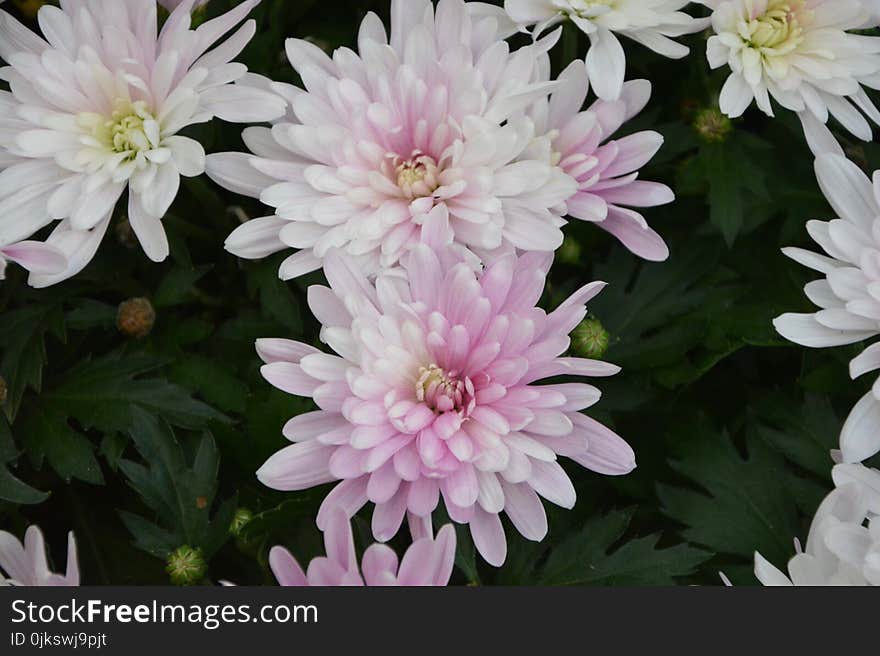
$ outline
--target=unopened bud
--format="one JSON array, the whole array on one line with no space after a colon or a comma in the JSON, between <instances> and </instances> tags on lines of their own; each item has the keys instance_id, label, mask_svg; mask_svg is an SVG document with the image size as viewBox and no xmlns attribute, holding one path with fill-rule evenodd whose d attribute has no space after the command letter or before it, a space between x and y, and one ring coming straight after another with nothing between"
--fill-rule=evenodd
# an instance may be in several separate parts
<instances>
[{"instance_id":1,"label":"unopened bud","mask_svg":"<svg viewBox=\"0 0 880 656\"><path fill-rule=\"evenodd\" d=\"M119 305L117 316L117 328L126 336L138 339L143 338L150 334L155 322L156 314L150 301L145 298L132 298Z\"/></svg>"},{"instance_id":2,"label":"unopened bud","mask_svg":"<svg viewBox=\"0 0 880 656\"><path fill-rule=\"evenodd\" d=\"M248 508L237 508L229 529L231 535L237 538L240 538L244 529L250 522L253 518L253 514Z\"/></svg>"},{"instance_id":3,"label":"unopened bud","mask_svg":"<svg viewBox=\"0 0 880 656\"><path fill-rule=\"evenodd\" d=\"M575 329L572 335L572 349L578 356L593 359L601 359L607 351L609 344L609 335L598 319L589 318L581 322Z\"/></svg>"},{"instance_id":4,"label":"unopened bud","mask_svg":"<svg viewBox=\"0 0 880 656\"><path fill-rule=\"evenodd\" d=\"M172 583L179 586L191 586L200 583L205 577L207 570L207 565L200 549L182 545L168 556L166 570Z\"/></svg>"},{"instance_id":5,"label":"unopened bud","mask_svg":"<svg viewBox=\"0 0 880 656\"><path fill-rule=\"evenodd\" d=\"M717 108L707 108L698 112L693 124L694 128L702 140L707 143L720 143L726 140L733 128L731 120L726 116Z\"/></svg>"},{"instance_id":6,"label":"unopened bud","mask_svg":"<svg viewBox=\"0 0 880 656\"><path fill-rule=\"evenodd\" d=\"M6 402L8 394L8 387L5 379L0 375L0 407Z\"/></svg>"}]
</instances>

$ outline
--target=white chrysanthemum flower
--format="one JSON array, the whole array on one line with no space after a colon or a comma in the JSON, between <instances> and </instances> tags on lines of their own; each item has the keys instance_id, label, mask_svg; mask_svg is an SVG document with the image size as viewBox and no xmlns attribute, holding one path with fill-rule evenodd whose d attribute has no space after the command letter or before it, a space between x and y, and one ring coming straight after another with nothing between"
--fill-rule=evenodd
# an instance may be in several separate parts
<instances>
[{"instance_id":1,"label":"white chrysanthemum flower","mask_svg":"<svg viewBox=\"0 0 880 656\"><path fill-rule=\"evenodd\" d=\"M705 29L709 20L695 18L680 10L689 4L689 0L505 0L505 8L513 21L524 26L535 25L536 34L567 18L590 37L591 46L586 57L588 73L595 92L602 100L617 100L622 92L626 68L625 52L616 34L627 37L662 55L673 58L681 58L689 53L689 48L671 39Z\"/></svg>"},{"instance_id":2,"label":"white chrysanthemum flower","mask_svg":"<svg viewBox=\"0 0 880 656\"><path fill-rule=\"evenodd\" d=\"M866 142L872 140L872 128L867 118L880 125L880 113L861 87L880 88L880 38L850 33L873 23L871 14L860 0L699 0L713 9L712 26L715 33L708 41L707 55L712 69L728 65L732 71L722 90L720 99L721 109L731 118L741 116L754 101L766 115L774 116L771 98L787 109L797 112L802 121L808 142L816 154L841 151L825 125L831 115L850 133Z\"/></svg>"},{"instance_id":3,"label":"white chrysanthemum flower","mask_svg":"<svg viewBox=\"0 0 880 656\"><path fill-rule=\"evenodd\" d=\"M816 160L816 173L820 187L839 218L829 222L809 221L806 229L828 256L797 248L787 248L782 251L801 264L821 273L824 277L808 284L804 292L821 310L810 314L786 314L773 321L777 331L785 338L807 347L830 347L857 343L880 335L880 172L875 172L873 182L854 164L840 155L826 154ZM846 422L841 435L840 446L844 462L853 463L864 461L880 451L880 378L855 407ZM852 378L880 369L880 343L874 343L849 364Z\"/></svg>"},{"instance_id":4,"label":"white chrysanthemum flower","mask_svg":"<svg viewBox=\"0 0 880 656\"><path fill-rule=\"evenodd\" d=\"M204 172L205 152L198 142L178 134L184 127L216 118L244 122L272 120L284 114L285 106L281 98L251 85L229 84L246 76L246 66L232 62L255 33L255 23L249 20L221 45L212 47L244 18L260 0L247 0L228 13L189 30L193 0L182 1L157 35L157 6L155 0L62 0L61 7L43 6L38 16L45 41L4 12L0 12L0 55L8 64L0 73L11 89L0 93L0 168L0 244L21 241L54 221L61 221L47 242L68 257L68 268L55 275L31 275L30 283L41 288L73 276L91 260L105 232L118 199L128 190L128 220L149 258L161 262L168 254L168 243L161 221L178 192L180 176L196 176Z\"/></svg>"},{"instance_id":5,"label":"white chrysanthemum flower","mask_svg":"<svg viewBox=\"0 0 880 656\"><path fill-rule=\"evenodd\" d=\"M522 112L556 87L556 83L534 80L536 60L553 45L558 34L511 53L503 38L509 34L508 19L500 8L457 0L441 0L435 11L429 0L394 0L391 5L392 27L389 40L381 20L371 12L364 20L359 34L359 54L342 47L331 58L310 42L289 39L286 53L303 80L305 90L277 83L274 87L289 98L294 114L272 128L248 128L243 137L253 154L225 153L208 157L208 173L219 185L259 199L276 210L274 216L251 220L229 236L226 249L243 258L259 258L289 248L301 249L282 265L280 275L286 280L320 268L324 255L332 248L344 249L369 274L394 265L408 245L418 242L425 216L438 205L447 209L457 244L485 256L513 249L550 252L561 246L566 200L577 191L574 179L550 163L521 157L536 137L534 123Z\"/></svg>"},{"instance_id":6,"label":"white chrysanthemum flower","mask_svg":"<svg viewBox=\"0 0 880 656\"><path fill-rule=\"evenodd\" d=\"M840 585L851 586L880 586L880 476L880 472L860 465L838 465L832 470L836 487L821 504L812 522L805 549L797 554L788 564L788 576L771 564L757 552L755 556L755 575L764 586L823 586Z\"/></svg>"}]
</instances>

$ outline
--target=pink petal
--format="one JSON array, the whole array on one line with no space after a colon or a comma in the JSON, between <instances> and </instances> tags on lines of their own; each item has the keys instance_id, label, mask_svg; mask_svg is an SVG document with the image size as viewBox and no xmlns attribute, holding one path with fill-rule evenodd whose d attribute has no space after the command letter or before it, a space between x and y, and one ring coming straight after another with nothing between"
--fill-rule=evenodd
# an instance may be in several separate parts
<instances>
[{"instance_id":1,"label":"pink petal","mask_svg":"<svg viewBox=\"0 0 880 656\"><path fill-rule=\"evenodd\" d=\"M296 560L288 550L278 546L274 546L270 551L269 558L269 565L279 585L287 587L303 587L309 585L306 576L301 567Z\"/></svg>"},{"instance_id":2,"label":"pink petal","mask_svg":"<svg viewBox=\"0 0 880 656\"><path fill-rule=\"evenodd\" d=\"M270 457L258 471L257 476L262 483L274 489L285 491L303 490L335 480L329 469L329 460L335 449L321 444L315 441L309 441L292 445L283 449Z\"/></svg>"},{"instance_id":3,"label":"pink petal","mask_svg":"<svg viewBox=\"0 0 880 656\"><path fill-rule=\"evenodd\" d=\"M499 515L487 513L479 507L475 509L474 515L469 524L471 535L477 550L484 559L492 566L499 567L505 563L507 552L507 545L503 527Z\"/></svg>"}]
</instances>

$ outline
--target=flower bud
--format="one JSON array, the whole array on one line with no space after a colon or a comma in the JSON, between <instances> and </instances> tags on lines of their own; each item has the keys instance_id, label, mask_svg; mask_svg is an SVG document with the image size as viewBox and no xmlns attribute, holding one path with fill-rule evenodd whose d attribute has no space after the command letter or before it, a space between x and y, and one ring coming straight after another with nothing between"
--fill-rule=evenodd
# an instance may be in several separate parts
<instances>
[{"instance_id":1,"label":"flower bud","mask_svg":"<svg viewBox=\"0 0 880 656\"><path fill-rule=\"evenodd\" d=\"M721 143L725 141L733 128L731 120L726 116L717 108L707 108L699 111L692 125L704 143Z\"/></svg>"},{"instance_id":2,"label":"flower bud","mask_svg":"<svg viewBox=\"0 0 880 656\"><path fill-rule=\"evenodd\" d=\"M156 314L149 300L145 298L132 298L119 305L117 316L117 326L120 332L129 337L140 339L150 334L155 322Z\"/></svg>"},{"instance_id":3,"label":"flower bud","mask_svg":"<svg viewBox=\"0 0 880 656\"><path fill-rule=\"evenodd\" d=\"M601 359L607 351L609 344L609 335L598 319L588 318L581 322L577 327L572 334L572 349L577 356L593 359Z\"/></svg>"},{"instance_id":4,"label":"flower bud","mask_svg":"<svg viewBox=\"0 0 880 656\"><path fill-rule=\"evenodd\" d=\"M253 518L253 514L248 508L237 508L229 529L230 533L233 537L240 538L244 529Z\"/></svg>"},{"instance_id":5,"label":"flower bud","mask_svg":"<svg viewBox=\"0 0 880 656\"><path fill-rule=\"evenodd\" d=\"M179 586L191 586L200 583L205 577L207 570L207 565L200 549L184 545L178 548L168 556L166 570L173 584Z\"/></svg>"},{"instance_id":6,"label":"flower bud","mask_svg":"<svg viewBox=\"0 0 880 656\"><path fill-rule=\"evenodd\" d=\"M0 407L6 402L8 394L8 387L5 379L0 375Z\"/></svg>"}]
</instances>

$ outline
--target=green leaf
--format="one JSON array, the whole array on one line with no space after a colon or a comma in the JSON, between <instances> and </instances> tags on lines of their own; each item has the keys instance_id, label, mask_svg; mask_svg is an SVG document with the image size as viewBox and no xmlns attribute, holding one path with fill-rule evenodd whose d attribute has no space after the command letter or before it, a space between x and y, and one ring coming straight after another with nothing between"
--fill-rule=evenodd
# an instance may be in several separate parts
<instances>
[{"instance_id":1,"label":"green leaf","mask_svg":"<svg viewBox=\"0 0 880 656\"><path fill-rule=\"evenodd\" d=\"M470 531L463 526L454 524L456 533L457 545L455 559L455 564L464 574L467 580L470 585L480 585L480 578L476 560L476 550L470 535Z\"/></svg>"},{"instance_id":2,"label":"green leaf","mask_svg":"<svg viewBox=\"0 0 880 656\"><path fill-rule=\"evenodd\" d=\"M678 577L688 576L694 573L699 565L707 560L710 554L686 545L678 545L666 548L658 548L659 534L628 540L617 546L633 519L634 510L625 510L592 519L578 532L572 535L551 551L550 555L540 573L541 585L674 585Z\"/></svg>"},{"instance_id":3,"label":"green leaf","mask_svg":"<svg viewBox=\"0 0 880 656\"><path fill-rule=\"evenodd\" d=\"M117 308L111 305L88 299L80 299L75 302L73 309L67 313L66 319L69 329L83 331L98 328L111 328L115 325L117 314Z\"/></svg>"},{"instance_id":4,"label":"green leaf","mask_svg":"<svg viewBox=\"0 0 880 656\"><path fill-rule=\"evenodd\" d=\"M17 504L30 505L41 503L49 497L48 493L37 490L16 478L9 470L8 466L16 462L19 454L16 448L10 428L5 417L0 417L0 500L6 501Z\"/></svg>"},{"instance_id":5,"label":"green leaf","mask_svg":"<svg viewBox=\"0 0 880 656\"><path fill-rule=\"evenodd\" d=\"M168 363L164 359L144 354L128 355L121 351L80 363L59 378L54 386L40 397L42 406L55 405L74 417L86 428L95 428L107 432L127 430L131 424L132 411L136 408L144 409L176 425L189 428L203 427L209 420L222 420L224 416L202 402L192 399L188 391L161 378L140 378Z\"/></svg>"},{"instance_id":6,"label":"green leaf","mask_svg":"<svg viewBox=\"0 0 880 656\"><path fill-rule=\"evenodd\" d=\"M42 393L25 405L20 422L25 447L36 466L40 467L45 460L65 481L76 479L97 485L104 482L95 454L95 448L87 432L94 430L101 431L105 436L129 431L136 411L144 411L175 425L191 428L203 427L211 420L224 420L224 416L205 404L192 398L186 390L163 379L141 377L165 364L166 360L148 355L127 355L121 351L98 358L84 360L48 383ZM118 457L111 454L113 466Z\"/></svg>"},{"instance_id":7,"label":"green leaf","mask_svg":"<svg viewBox=\"0 0 880 656\"><path fill-rule=\"evenodd\" d=\"M732 246L745 227L752 228L768 219L769 215L758 216L754 200L767 198L764 170L766 166L768 144L739 130L735 138L719 143L704 144L693 164L694 172L703 176L708 186L708 202L710 209L710 221L721 233L728 246Z\"/></svg>"},{"instance_id":8,"label":"green leaf","mask_svg":"<svg viewBox=\"0 0 880 656\"><path fill-rule=\"evenodd\" d=\"M134 411L133 423L129 433L145 464L120 459L119 465L129 484L153 512L158 523L127 513L123 516L139 547L157 556L164 557L179 546L186 545L202 549L206 558L212 557L228 539L228 532L235 510L235 498L228 499L212 514L217 487L220 457L211 434L202 435L195 446L195 453L190 459L169 426L139 409Z\"/></svg>"},{"instance_id":9,"label":"green leaf","mask_svg":"<svg viewBox=\"0 0 880 656\"><path fill-rule=\"evenodd\" d=\"M200 280L211 270L212 266L203 266L193 268L175 267L164 277L151 302L155 308L167 308L185 303L193 298L197 291L195 285Z\"/></svg>"},{"instance_id":10,"label":"green leaf","mask_svg":"<svg viewBox=\"0 0 880 656\"><path fill-rule=\"evenodd\" d=\"M45 458L56 473L69 484L73 478L96 485L104 485L104 478L94 452L95 448L91 441L68 425L66 414L55 407L43 407L42 411L32 413L22 418L22 431L24 435L24 444L32 460L39 466Z\"/></svg>"},{"instance_id":11,"label":"green leaf","mask_svg":"<svg viewBox=\"0 0 880 656\"><path fill-rule=\"evenodd\" d=\"M323 494L312 491L306 491L297 494L295 498L283 502L277 506L256 515L245 525L242 531L242 537L247 541L257 540L269 535L282 533L296 522L314 516L318 507L323 499Z\"/></svg>"},{"instance_id":12,"label":"green leaf","mask_svg":"<svg viewBox=\"0 0 880 656\"><path fill-rule=\"evenodd\" d=\"M728 148L723 145L712 145L704 147L702 161L705 167L705 173L709 183L710 218L713 224L718 227L728 245L732 245L744 225L744 209L740 186L741 178L733 172L738 170L739 163Z\"/></svg>"},{"instance_id":13,"label":"green leaf","mask_svg":"<svg viewBox=\"0 0 880 656\"><path fill-rule=\"evenodd\" d=\"M46 335L51 332L60 339L65 339L64 320L63 312L57 304L35 305L16 310L3 312L0 321L0 342L3 346L0 361L0 373L7 382L8 392L4 408L9 421L14 421L27 388L40 391L43 380L43 368L47 360L45 340Z\"/></svg>"},{"instance_id":14,"label":"green leaf","mask_svg":"<svg viewBox=\"0 0 880 656\"><path fill-rule=\"evenodd\" d=\"M664 513L687 527L682 533L688 541L707 547L719 553L736 555L750 559L756 550L775 562L783 562L791 555L792 541L800 532L798 508L788 485L792 475L782 458L762 441L753 437L747 441L749 459L742 458L727 435L707 431L695 439L688 441L685 457L671 463L672 468L697 485L700 490L658 485L658 492Z\"/></svg>"},{"instance_id":15,"label":"green leaf","mask_svg":"<svg viewBox=\"0 0 880 656\"><path fill-rule=\"evenodd\" d=\"M757 429L759 435L776 448L787 458L802 468L831 483L830 472L830 450L837 448L838 437L842 424L827 397L809 393L804 402L799 403L788 395L776 394L764 400L755 410L760 423Z\"/></svg>"},{"instance_id":16,"label":"green leaf","mask_svg":"<svg viewBox=\"0 0 880 656\"><path fill-rule=\"evenodd\" d=\"M198 392L206 399L216 407L228 412L243 413L246 407L249 390L248 386L236 377L232 372L231 368L209 358L193 354L178 361L172 369L172 378L187 388Z\"/></svg>"},{"instance_id":17,"label":"green leaf","mask_svg":"<svg viewBox=\"0 0 880 656\"><path fill-rule=\"evenodd\" d=\"M254 291L258 292L259 299L265 316L276 321L285 328L296 333L302 331L302 319L300 309L295 297L289 285L279 279L277 266L274 262L270 261L256 265L248 271L248 277L249 287Z\"/></svg>"}]
</instances>

